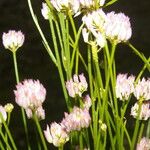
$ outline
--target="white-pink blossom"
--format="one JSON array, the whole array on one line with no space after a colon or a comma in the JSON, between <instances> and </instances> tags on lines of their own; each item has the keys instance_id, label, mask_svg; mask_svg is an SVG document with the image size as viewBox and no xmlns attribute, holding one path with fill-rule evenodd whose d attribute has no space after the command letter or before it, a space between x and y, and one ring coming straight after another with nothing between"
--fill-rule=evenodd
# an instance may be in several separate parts
<instances>
[{"instance_id":1,"label":"white-pink blossom","mask_svg":"<svg viewBox=\"0 0 150 150\"><path fill-rule=\"evenodd\" d=\"M75 74L73 77L73 79L70 79L70 80L66 82L66 87L68 91L69 95L69 96L73 97L80 96L81 98L83 91L84 93L87 89L88 85L86 81L86 79L83 74L77 75Z\"/></svg>"},{"instance_id":2,"label":"white-pink blossom","mask_svg":"<svg viewBox=\"0 0 150 150\"><path fill-rule=\"evenodd\" d=\"M29 80L24 80L24 81L17 84L16 86L16 90L14 90L15 98L17 104L22 107L26 110L27 114L29 117L30 118L32 114L30 113L33 112L37 112L38 115L39 113L38 109L41 108L42 104L45 100L46 96L46 90L43 85L38 81L40 80L36 80L28 79ZM44 116L43 113L43 111L40 111L41 113L42 114L38 116Z\"/></svg>"},{"instance_id":3,"label":"white-pink blossom","mask_svg":"<svg viewBox=\"0 0 150 150\"><path fill-rule=\"evenodd\" d=\"M150 98L150 77L147 81L145 78L142 78L142 80L139 80L137 84L135 86L134 95L137 99L138 100L142 99L145 100L149 100Z\"/></svg>"},{"instance_id":4,"label":"white-pink blossom","mask_svg":"<svg viewBox=\"0 0 150 150\"><path fill-rule=\"evenodd\" d=\"M82 109L78 107L74 106L74 107L71 113L70 114L66 113L65 112L65 117L62 121L61 124L65 129L68 132L74 131L78 130L79 132L82 128L86 128L89 127L89 126L91 119L89 112L87 109Z\"/></svg>"},{"instance_id":5,"label":"white-pink blossom","mask_svg":"<svg viewBox=\"0 0 150 150\"><path fill-rule=\"evenodd\" d=\"M105 46L106 42L105 34L104 30L104 26L106 19L107 19L105 14L102 9L97 9L99 10L93 11L92 12L87 14L82 17L82 20L86 27L86 29L83 29L83 30L82 34L85 42L90 44L91 40L90 42L91 39L88 38L90 33L94 36L94 39L93 39L96 43L96 44L100 46L101 48Z\"/></svg>"},{"instance_id":6,"label":"white-pink blossom","mask_svg":"<svg viewBox=\"0 0 150 150\"><path fill-rule=\"evenodd\" d=\"M150 139L145 137L143 137L137 145L136 150L150 150Z\"/></svg>"},{"instance_id":7,"label":"white-pink blossom","mask_svg":"<svg viewBox=\"0 0 150 150\"><path fill-rule=\"evenodd\" d=\"M120 99L121 100L128 100L128 99L130 95L130 94L134 92L134 85L135 77L131 75L132 76L127 77L127 74L119 74L117 75L116 84L116 97Z\"/></svg>"},{"instance_id":8,"label":"white-pink blossom","mask_svg":"<svg viewBox=\"0 0 150 150\"><path fill-rule=\"evenodd\" d=\"M105 34L108 39L112 41L116 41L117 43L124 42L128 41L131 37L132 33L131 25L130 22L129 17L128 17L123 13L118 13L118 14L114 12L109 12L111 13L107 13L107 19L105 23Z\"/></svg>"},{"instance_id":9,"label":"white-pink blossom","mask_svg":"<svg viewBox=\"0 0 150 150\"><path fill-rule=\"evenodd\" d=\"M25 38L23 33L21 31L9 30L8 33L3 33L2 37L2 41L5 48L11 50L13 52L14 52L20 47L23 45L24 41Z\"/></svg>"},{"instance_id":10,"label":"white-pink blossom","mask_svg":"<svg viewBox=\"0 0 150 150\"><path fill-rule=\"evenodd\" d=\"M44 130L44 134L46 139L49 143L53 143L55 145L53 146L59 147L63 145L69 140L69 136L68 134L61 125L55 122L53 122L50 126L50 128L47 124L47 128L48 129Z\"/></svg>"},{"instance_id":11,"label":"white-pink blossom","mask_svg":"<svg viewBox=\"0 0 150 150\"><path fill-rule=\"evenodd\" d=\"M135 104L131 109L131 115L135 118L139 119L140 120L148 120L146 119L150 118L150 103L149 102L147 103L143 103L140 105L139 103L135 103Z\"/></svg>"}]
</instances>

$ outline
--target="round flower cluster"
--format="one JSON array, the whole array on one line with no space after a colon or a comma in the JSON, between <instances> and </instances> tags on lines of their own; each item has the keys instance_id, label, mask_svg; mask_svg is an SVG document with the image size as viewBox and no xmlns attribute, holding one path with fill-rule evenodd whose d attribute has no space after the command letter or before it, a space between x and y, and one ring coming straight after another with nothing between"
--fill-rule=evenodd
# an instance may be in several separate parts
<instances>
[{"instance_id":1,"label":"round flower cluster","mask_svg":"<svg viewBox=\"0 0 150 150\"><path fill-rule=\"evenodd\" d=\"M69 135L68 134L63 128L61 125L55 122L53 122L50 126L50 128L47 124L47 128L44 132L44 136L45 134L46 139L49 143L53 143L55 145L53 146L59 147L66 143L69 139Z\"/></svg>"},{"instance_id":2,"label":"round flower cluster","mask_svg":"<svg viewBox=\"0 0 150 150\"><path fill-rule=\"evenodd\" d=\"M130 95L130 94L134 92L134 85L135 77L131 75L132 76L127 77L127 74L119 74L117 75L116 84L116 97L123 101L125 100L129 100L128 99Z\"/></svg>"},{"instance_id":3,"label":"round flower cluster","mask_svg":"<svg viewBox=\"0 0 150 150\"><path fill-rule=\"evenodd\" d=\"M86 79L83 74L80 74L79 76L75 74L73 77L73 79L70 79L70 80L66 82L66 87L68 91L69 95L70 96L74 98L74 97L79 96L81 97L82 93L86 91L88 86L87 81L86 83Z\"/></svg>"},{"instance_id":4,"label":"round flower cluster","mask_svg":"<svg viewBox=\"0 0 150 150\"><path fill-rule=\"evenodd\" d=\"M150 118L150 103L144 103L138 104L140 103L135 103L133 107L131 109L131 115L135 118L139 119L140 120L148 120L146 119Z\"/></svg>"},{"instance_id":5,"label":"round flower cluster","mask_svg":"<svg viewBox=\"0 0 150 150\"><path fill-rule=\"evenodd\" d=\"M111 41L112 42L118 43L122 42L126 42L131 38L132 32L131 25L129 19L125 14L121 13L116 14L115 12L112 12L105 14L102 9L98 9L89 13L84 16L83 16L82 20L85 25L87 29L88 30L83 29L83 33L82 31L83 37L85 42L90 43L91 43L90 38L88 41L88 36L90 32L94 36L94 40L97 44L98 45L103 48L105 46L106 40L107 39Z\"/></svg>"},{"instance_id":6,"label":"round flower cluster","mask_svg":"<svg viewBox=\"0 0 150 150\"><path fill-rule=\"evenodd\" d=\"M82 109L75 106L70 114L65 113L65 117L62 121L61 124L65 129L67 132L76 131L76 130L80 131L82 127L83 128L87 128L89 126L91 119L89 112L87 109Z\"/></svg>"},{"instance_id":7,"label":"round flower cluster","mask_svg":"<svg viewBox=\"0 0 150 150\"><path fill-rule=\"evenodd\" d=\"M143 137L137 145L136 150L150 150L150 139L149 139L145 137Z\"/></svg>"},{"instance_id":8,"label":"round flower cluster","mask_svg":"<svg viewBox=\"0 0 150 150\"><path fill-rule=\"evenodd\" d=\"M25 109L26 113L28 117L28 118L32 118L34 112L38 117L38 118L43 119L45 118L45 113L42 107L42 103L45 101L46 95L46 90L43 86L39 81L38 79L37 81L30 79L26 80L25 79L22 83L18 83L16 86L16 90L14 90L15 98L17 104Z\"/></svg>"},{"instance_id":9,"label":"round flower cluster","mask_svg":"<svg viewBox=\"0 0 150 150\"><path fill-rule=\"evenodd\" d=\"M20 47L23 45L24 41L25 38L23 33L21 31L9 30L8 33L3 33L2 38L3 44L5 48L10 50L10 51L14 52Z\"/></svg>"}]
</instances>

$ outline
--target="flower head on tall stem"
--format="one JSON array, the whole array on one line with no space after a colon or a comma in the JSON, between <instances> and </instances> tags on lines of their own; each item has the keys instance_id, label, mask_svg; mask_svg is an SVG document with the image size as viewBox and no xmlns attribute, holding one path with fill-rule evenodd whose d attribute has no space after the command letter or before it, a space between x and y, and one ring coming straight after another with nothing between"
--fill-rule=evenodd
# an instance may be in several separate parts
<instances>
[{"instance_id":1,"label":"flower head on tall stem","mask_svg":"<svg viewBox=\"0 0 150 150\"><path fill-rule=\"evenodd\" d=\"M37 80L27 79L29 80L24 80L21 84L21 82L16 85L16 90L14 90L15 98L17 104L25 109L28 117L31 118L33 114L31 113L36 113L39 119L40 118L44 119L45 118L44 116L46 115L43 115L44 111L42 107L42 103L45 101L46 95L46 90L42 84Z\"/></svg>"},{"instance_id":2,"label":"flower head on tall stem","mask_svg":"<svg viewBox=\"0 0 150 150\"><path fill-rule=\"evenodd\" d=\"M83 92L85 92L87 89L88 85L86 81L86 79L83 74L80 74L79 76L75 74L73 77L73 79L70 79L70 80L66 82L66 87L68 91L69 95L70 96L74 98L74 97L79 96L81 97Z\"/></svg>"},{"instance_id":3,"label":"flower head on tall stem","mask_svg":"<svg viewBox=\"0 0 150 150\"><path fill-rule=\"evenodd\" d=\"M10 50L10 51L14 52L20 47L23 45L24 41L25 38L23 33L21 31L9 30L8 33L3 33L2 38L3 44L5 48Z\"/></svg>"},{"instance_id":4,"label":"flower head on tall stem","mask_svg":"<svg viewBox=\"0 0 150 150\"><path fill-rule=\"evenodd\" d=\"M134 89L134 85L135 77L131 75L132 76L127 77L127 74L119 74L117 75L116 86L116 97L123 101L125 100L129 100L128 99L131 93L133 93Z\"/></svg>"},{"instance_id":5,"label":"flower head on tall stem","mask_svg":"<svg viewBox=\"0 0 150 150\"><path fill-rule=\"evenodd\" d=\"M134 95L137 99L138 100L142 99L145 100L149 100L150 98L150 77L147 81L145 78L142 78L142 80L139 80L137 84L135 86Z\"/></svg>"},{"instance_id":6,"label":"flower head on tall stem","mask_svg":"<svg viewBox=\"0 0 150 150\"><path fill-rule=\"evenodd\" d=\"M50 126L49 128L48 124L46 130L44 130L44 134L46 138L46 139L49 143L53 143L55 145L53 146L59 147L63 145L69 140L69 136L68 134L61 125L55 122L53 122Z\"/></svg>"},{"instance_id":7,"label":"flower head on tall stem","mask_svg":"<svg viewBox=\"0 0 150 150\"><path fill-rule=\"evenodd\" d=\"M150 139L149 139L145 137L143 137L137 145L136 150L150 150Z\"/></svg>"}]
</instances>

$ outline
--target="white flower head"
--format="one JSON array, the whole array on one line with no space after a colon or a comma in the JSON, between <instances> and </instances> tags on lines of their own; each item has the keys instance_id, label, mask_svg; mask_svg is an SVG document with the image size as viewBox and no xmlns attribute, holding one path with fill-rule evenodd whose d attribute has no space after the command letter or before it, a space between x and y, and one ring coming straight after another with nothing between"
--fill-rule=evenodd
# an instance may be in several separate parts
<instances>
[{"instance_id":1,"label":"white flower head","mask_svg":"<svg viewBox=\"0 0 150 150\"><path fill-rule=\"evenodd\" d=\"M7 117L7 115L6 111L4 107L0 105L0 114L1 112L0 117L0 125L2 122L2 118L1 118L2 116L4 121L6 121Z\"/></svg>"},{"instance_id":2,"label":"white flower head","mask_svg":"<svg viewBox=\"0 0 150 150\"><path fill-rule=\"evenodd\" d=\"M90 43L92 41L89 41L89 33L90 33L94 36L95 40L94 40L101 48L105 46L106 42L105 34L104 30L104 26L106 19L107 19L105 14L102 9L97 9L99 10L94 11L83 16L82 20L85 25L87 29L83 29L83 32L82 32L84 40L86 43Z\"/></svg>"},{"instance_id":3,"label":"white flower head","mask_svg":"<svg viewBox=\"0 0 150 150\"><path fill-rule=\"evenodd\" d=\"M139 80L137 84L135 86L134 95L137 99L138 100L142 99L145 100L149 100L150 98L150 77L147 81L145 78L142 78L142 80Z\"/></svg>"},{"instance_id":4,"label":"white flower head","mask_svg":"<svg viewBox=\"0 0 150 150\"><path fill-rule=\"evenodd\" d=\"M147 103L142 103L141 106L137 103L135 103L135 104L131 109L131 115L135 118L139 119L140 120L148 120L146 119L150 118L150 103L149 102Z\"/></svg>"},{"instance_id":5,"label":"white flower head","mask_svg":"<svg viewBox=\"0 0 150 150\"><path fill-rule=\"evenodd\" d=\"M3 33L2 38L3 44L5 48L10 50L10 51L14 52L20 47L23 45L24 41L25 38L23 33L21 31L9 30L8 33Z\"/></svg>"},{"instance_id":6,"label":"white flower head","mask_svg":"<svg viewBox=\"0 0 150 150\"><path fill-rule=\"evenodd\" d=\"M55 122L53 122L50 126L50 128L47 124L47 128L44 132L44 136L45 134L46 139L49 143L53 143L55 145L53 146L59 147L63 145L69 140L69 136L67 132L65 131L61 125Z\"/></svg>"},{"instance_id":7,"label":"white flower head","mask_svg":"<svg viewBox=\"0 0 150 150\"><path fill-rule=\"evenodd\" d=\"M125 101L123 100L128 100L129 97L132 92L133 94L134 89L134 85L135 77L131 75L132 76L127 77L127 74L119 74L117 75L116 86L116 97L119 98L119 99Z\"/></svg>"},{"instance_id":8,"label":"white flower head","mask_svg":"<svg viewBox=\"0 0 150 150\"><path fill-rule=\"evenodd\" d=\"M105 33L108 39L112 41L116 41L117 43L124 42L128 41L131 37L132 33L131 25L129 19L129 17L125 16L125 14L124 13L120 13L116 14L115 12L109 12L111 13L107 13L107 19L105 23Z\"/></svg>"}]
</instances>

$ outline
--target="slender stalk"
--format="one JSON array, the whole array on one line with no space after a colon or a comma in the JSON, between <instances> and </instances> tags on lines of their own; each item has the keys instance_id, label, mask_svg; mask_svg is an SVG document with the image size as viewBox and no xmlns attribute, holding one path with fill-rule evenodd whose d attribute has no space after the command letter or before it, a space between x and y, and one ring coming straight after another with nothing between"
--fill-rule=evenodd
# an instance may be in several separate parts
<instances>
[{"instance_id":1,"label":"slender stalk","mask_svg":"<svg viewBox=\"0 0 150 150\"><path fill-rule=\"evenodd\" d=\"M1 137L5 143L8 150L12 150L9 144L8 143L8 142L4 135L2 131L2 127L0 127L0 133ZM0 148L3 150L5 150L3 145L1 141L0 142Z\"/></svg>"},{"instance_id":2,"label":"slender stalk","mask_svg":"<svg viewBox=\"0 0 150 150\"><path fill-rule=\"evenodd\" d=\"M5 149L1 141L0 142L0 148L1 150L5 150ZM0 130L0 132L1 132L1 131Z\"/></svg>"},{"instance_id":3,"label":"slender stalk","mask_svg":"<svg viewBox=\"0 0 150 150\"><path fill-rule=\"evenodd\" d=\"M38 20L35 14L34 13L31 2L31 0L27 0L28 2L29 9L34 22L40 34L44 44L49 55L52 61L53 61L56 66L57 66L57 62L55 57L49 45L48 44L48 43L44 35L38 22Z\"/></svg>"},{"instance_id":4,"label":"slender stalk","mask_svg":"<svg viewBox=\"0 0 150 150\"><path fill-rule=\"evenodd\" d=\"M29 141L28 133L27 124L25 113L24 109L22 108L21 107L21 111L23 123L26 136L27 143L28 149L29 150L31 149ZM13 53L13 60L14 64L15 74L17 85L19 82L19 76L17 63L16 52L15 50Z\"/></svg>"},{"instance_id":5,"label":"slender stalk","mask_svg":"<svg viewBox=\"0 0 150 150\"><path fill-rule=\"evenodd\" d=\"M150 118L149 118L147 126L146 135L147 138L150 138Z\"/></svg>"},{"instance_id":6,"label":"slender stalk","mask_svg":"<svg viewBox=\"0 0 150 150\"><path fill-rule=\"evenodd\" d=\"M35 113L34 112L33 117L34 120L38 131L43 145L44 150L48 150L45 140L41 127L39 123L39 121Z\"/></svg>"},{"instance_id":7,"label":"slender stalk","mask_svg":"<svg viewBox=\"0 0 150 150\"><path fill-rule=\"evenodd\" d=\"M130 48L134 51L136 55L138 55L141 60L145 63L148 70L150 71L150 65L149 61L145 58L145 56L138 51L132 44L128 43L127 43Z\"/></svg>"},{"instance_id":8,"label":"slender stalk","mask_svg":"<svg viewBox=\"0 0 150 150\"><path fill-rule=\"evenodd\" d=\"M7 134L9 138L13 148L13 150L17 150L17 148L15 144L14 139L13 139L9 129L4 119L3 118L2 114L0 112L0 119L1 119ZM6 144L8 142L6 139ZM5 135L4 138L5 140Z\"/></svg>"},{"instance_id":9,"label":"slender stalk","mask_svg":"<svg viewBox=\"0 0 150 150\"><path fill-rule=\"evenodd\" d=\"M64 95L68 109L70 109L69 105L70 106L68 95L66 90L64 76L61 63L60 59L59 52L56 39L55 34L53 23L51 19L48 20L50 20L50 24L52 35L54 46L54 48L56 55L58 66L57 65L58 69L58 70L61 82Z\"/></svg>"}]
</instances>

